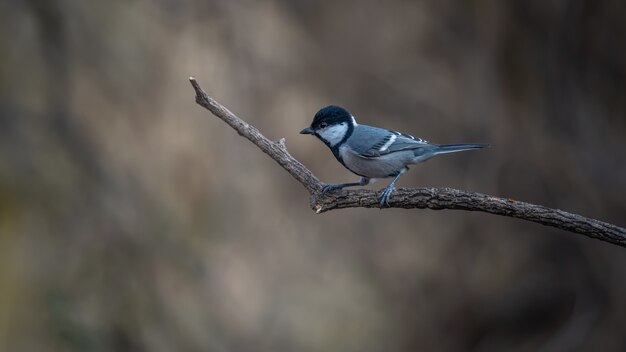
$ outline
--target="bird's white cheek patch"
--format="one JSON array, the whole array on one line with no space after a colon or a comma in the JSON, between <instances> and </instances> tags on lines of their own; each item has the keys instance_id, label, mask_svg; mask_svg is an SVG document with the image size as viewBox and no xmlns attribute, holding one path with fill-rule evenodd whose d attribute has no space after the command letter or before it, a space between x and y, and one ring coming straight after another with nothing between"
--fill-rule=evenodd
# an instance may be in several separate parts
<instances>
[{"instance_id":1,"label":"bird's white cheek patch","mask_svg":"<svg viewBox=\"0 0 626 352\"><path fill-rule=\"evenodd\" d=\"M346 123L342 123L340 124L331 126L319 131L318 133L321 138L329 143L331 147L334 146L341 141L344 137L348 130L348 127Z\"/></svg>"}]
</instances>

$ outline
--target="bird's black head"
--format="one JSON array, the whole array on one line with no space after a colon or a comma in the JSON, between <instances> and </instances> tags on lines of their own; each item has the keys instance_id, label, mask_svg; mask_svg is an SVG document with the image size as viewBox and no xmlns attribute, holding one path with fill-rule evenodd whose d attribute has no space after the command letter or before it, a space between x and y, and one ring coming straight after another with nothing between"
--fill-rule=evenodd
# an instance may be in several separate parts
<instances>
[{"instance_id":1,"label":"bird's black head","mask_svg":"<svg viewBox=\"0 0 626 352\"><path fill-rule=\"evenodd\" d=\"M356 123L355 119L348 111L341 107L332 105L320 109L315 115L310 127L304 129L299 133L304 134L313 134L317 136L325 142L331 142L328 138L324 138L325 134L323 132L331 129L332 134L335 135L340 132L342 139L347 132L352 130ZM341 126L346 128L337 128Z\"/></svg>"},{"instance_id":2,"label":"bird's black head","mask_svg":"<svg viewBox=\"0 0 626 352\"><path fill-rule=\"evenodd\" d=\"M315 114L314 119L311 125L312 128L315 129L323 128L330 125L336 125L342 123L352 124L353 117L348 111L341 107L333 105L331 105L321 109Z\"/></svg>"}]
</instances>

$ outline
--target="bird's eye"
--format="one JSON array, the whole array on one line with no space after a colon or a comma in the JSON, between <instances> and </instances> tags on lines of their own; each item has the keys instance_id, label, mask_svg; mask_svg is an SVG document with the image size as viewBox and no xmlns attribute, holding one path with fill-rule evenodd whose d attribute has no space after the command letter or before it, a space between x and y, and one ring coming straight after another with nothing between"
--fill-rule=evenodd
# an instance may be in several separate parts
<instances>
[{"instance_id":1,"label":"bird's eye","mask_svg":"<svg viewBox=\"0 0 626 352\"><path fill-rule=\"evenodd\" d=\"M320 128L325 128L329 125L325 122L322 122L320 125Z\"/></svg>"}]
</instances>

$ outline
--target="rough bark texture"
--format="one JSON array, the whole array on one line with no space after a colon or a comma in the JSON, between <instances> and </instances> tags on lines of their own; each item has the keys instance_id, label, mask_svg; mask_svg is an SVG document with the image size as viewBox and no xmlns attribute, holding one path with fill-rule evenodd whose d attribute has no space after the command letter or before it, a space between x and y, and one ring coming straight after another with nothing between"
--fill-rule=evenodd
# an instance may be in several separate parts
<instances>
[{"instance_id":1,"label":"rough bark texture","mask_svg":"<svg viewBox=\"0 0 626 352\"><path fill-rule=\"evenodd\" d=\"M626 246L626 229L608 223L559 210L514 200L477 193L447 188L398 188L389 201L389 208L426 208L435 210L450 209L484 212L499 215L513 217L581 234L621 246ZM305 187L311 195L310 204L313 210L317 213L338 209L358 207L379 208L378 192L366 190L342 190L321 194L323 185L317 177L301 163L288 153L283 139L277 142L269 140L253 126L249 125L205 93L192 76L190 81L196 93L196 102L227 123L241 135L249 140L272 158Z\"/></svg>"}]
</instances>

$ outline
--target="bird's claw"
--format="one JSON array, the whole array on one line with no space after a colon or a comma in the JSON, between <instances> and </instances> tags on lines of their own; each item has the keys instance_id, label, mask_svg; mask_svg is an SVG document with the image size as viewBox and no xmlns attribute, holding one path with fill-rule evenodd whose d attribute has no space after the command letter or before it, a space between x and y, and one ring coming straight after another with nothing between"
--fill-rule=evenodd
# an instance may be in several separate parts
<instances>
[{"instance_id":1,"label":"bird's claw","mask_svg":"<svg viewBox=\"0 0 626 352\"><path fill-rule=\"evenodd\" d=\"M383 191L380 196L379 200L380 202L379 203L381 208L390 206L389 203L391 196L395 189L394 187L388 187L383 190Z\"/></svg>"},{"instance_id":2,"label":"bird's claw","mask_svg":"<svg viewBox=\"0 0 626 352\"><path fill-rule=\"evenodd\" d=\"M327 184L322 188L321 192L323 193L327 193L327 192L343 188L339 185L335 184Z\"/></svg>"}]
</instances>

